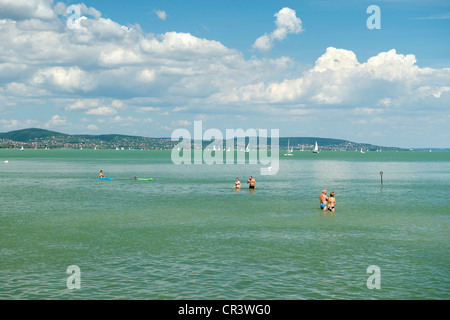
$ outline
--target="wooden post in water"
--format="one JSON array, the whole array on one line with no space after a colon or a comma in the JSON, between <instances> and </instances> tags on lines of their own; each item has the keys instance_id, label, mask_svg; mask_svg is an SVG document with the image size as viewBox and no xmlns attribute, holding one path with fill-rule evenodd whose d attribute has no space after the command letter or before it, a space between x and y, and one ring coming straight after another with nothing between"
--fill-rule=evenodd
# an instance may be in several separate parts
<instances>
[{"instance_id":1,"label":"wooden post in water","mask_svg":"<svg viewBox=\"0 0 450 320\"><path fill-rule=\"evenodd\" d=\"M381 181L381 186L383 186L383 171L378 172L380 173Z\"/></svg>"}]
</instances>

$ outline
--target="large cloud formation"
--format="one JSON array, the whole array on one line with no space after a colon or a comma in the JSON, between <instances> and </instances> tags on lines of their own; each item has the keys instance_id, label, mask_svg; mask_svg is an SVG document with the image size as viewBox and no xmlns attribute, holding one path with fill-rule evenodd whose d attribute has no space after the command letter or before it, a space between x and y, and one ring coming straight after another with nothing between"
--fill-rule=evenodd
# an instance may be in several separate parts
<instances>
[{"instance_id":1,"label":"large cloud formation","mask_svg":"<svg viewBox=\"0 0 450 320\"><path fill-rule=\"evenodd\" d=\"M262 113L272 116L283 115L303 116L319 109L332 107L359 116L367 115L371 118L357 120L371 122L374 116L394 109L396 114L406 115L418 108L436 111L450 121L446 107L450 102L450 68L435 69L418 67L414 54L398 54L395 49L380 53L361 63L353 51L329 46L311 68L301 70L296 62L286 56L274 59L253 57L247 60L239 50L226 47L218 41L199 38L189 33L173 32L154 34L143 32L139 25L124 26L102 16L100 12L83 4L79 5L81 15L76 28L68 28L67 21L71 15L64 3L47 0L21 1L0 0L0 112L6 113L25 105L40 105L44 101L58 105L59 109L48 116L47 126L74 123L69 114L82 114L85 127L98 128L104 120L93 120L103 115L137 122L141 117L145 123L152 120L142 117L143 113L162 117L190 111L204 118L222 112L231 114L237 110ZM294 10L284 8L276 14L276 29L253 45L261 49L270 48L275 40L283 40L288 34L302 32L302 24ZM36 120L30 119L22 123L13 117L2 120L3 128L21 127ZM140 115L133 118L120 112L134 110ZM169 119L168 124L187 119ZM246 118L241 111L237 116Z\"/></svg>"},{"instance_id":2,"label":"large cloud formation","mask_svg":"<svg viewBox=\"0 0 450 320\"><path fill-rule=\"evenodd\" d=\"M448 91L450 69L437 70L429 68L421 68L416 65L416 59L414 55L408 55L398 54L395 49L380 53L363 63L358 62L356 55L351 51L329 47L323 55L316 60L314 67L306 71L299 77L278 82L265 83L261 82L240 87L233 88L232 93L221 93L217 95L223 102L276 103L307 103L316 105L325 104L342 105L357 105L362 103L372 105L376 105L388 101L392 102L397 101L398 106L405 101L413 99L419 100L430 96L439 97L435 94Z\"/></svg>"},{"instance_id":3,"label":"large cloud formation","mask_svg":"<svg viewBox=\"0 0 450 320\"><path fill-rule=\"evenodd\" d=\"M75 99L88 96L124 99L147 99L152 102L185 102L187 96L193 98L205 98L226 88L247 84L252 78L269 79L286 70L294 63L289 58L245 60L239 51L227 48L218 41L199 38L188 33L172 32L157 35L144 33L138 25L124 26L104 17L95 8L88 8L83 4L79 5L82 14L76 28L68 28L67 21L70 16L64 3L58 3L51 9L51 1L21 1L11 2L2 0L0 7L2 18L0 22L0 32L1 36L0 53L3 58L0 64L0 96L6 99L14 97L20 98L25 90L31 95L37 98L42 97ZM37 8L45 14L36 12Z\"/></svg>"}]
</instances>

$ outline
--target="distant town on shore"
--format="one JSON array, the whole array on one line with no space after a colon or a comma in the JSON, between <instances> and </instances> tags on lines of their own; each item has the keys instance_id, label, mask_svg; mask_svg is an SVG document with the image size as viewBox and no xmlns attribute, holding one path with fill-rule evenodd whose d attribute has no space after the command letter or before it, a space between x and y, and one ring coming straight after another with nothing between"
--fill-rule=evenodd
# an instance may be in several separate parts
<instances>
[{"instance_id":1,"label":"distant town on shore","mask_svg":"<svg viewBox=\"0 0 450 320\"><path fill-rule=\"evenodd\" d=\"M115 134L91 135L73 135L37 128L30 128L28 129L17 130L4 133L0 133L0 148L5 149L90 149L114 149L119 150L132 149L155 150L170 150L177 146L180 141L172 141L171 138L156 138ZM393 147L387 147L338 139L311 137L279 137L279 150L285 150L288 146L294 150L313 150L316 141L322 150L349 151L357 151L361 150L370 151L405 151L413 149L408 149ZM203 148L207 147L211 141L203 141ZM234 140L234 147L238 150L237 139ZM270 137L267 143L270 146Z\"/></svg>"}]
</instances>

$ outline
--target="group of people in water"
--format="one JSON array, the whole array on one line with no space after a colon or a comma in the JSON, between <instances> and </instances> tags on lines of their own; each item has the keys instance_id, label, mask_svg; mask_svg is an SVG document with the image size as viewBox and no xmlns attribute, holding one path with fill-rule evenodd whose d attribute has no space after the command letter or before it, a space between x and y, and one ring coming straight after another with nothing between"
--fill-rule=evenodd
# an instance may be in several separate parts
<instances>
[{"instance_id":1,"label":"group of people in water","mask_svg":"<svg viewBox=\"0 0 450 320\"><path fill-rule=\"evenodd\" d=\"M249 189L255 189L256 187L256 183L255 179L251 176L250 176L247 182L249 185ZM233 189L240 189L241 187L241 183L238 178L235 179L235 185L234 183Z\"/></svg>"},{"instance_id":2,"label":"group of people in water","mask_svg":"<svg viewBox=\"0 0 450 320\"><path fill-rule=\"evenodd\" d=\"M323 190L319 197L320 199L320 208L323 210L327 210L331 212L335 212L335 207L336 203L335 194L334 192L331 192L329 198L327 195L327 191L328 190L324 189Z\"/></svg>"},{"instance_id":3,"label":"group of people in water","mask_svg":"<svg viewBox=\"0 0 450 320\"><path fill-rule=\"evenodd\" d=\"M320 199L320 209L324 210L325 211L327 210L331 212L335 212L336 201L335 196L335 192L331 192L329 197L327 194L328 190L324 189L323 190L319 197ZM251 175L246 183L249 185L249 189L255 189L256 187L256 182L255 180ZM238 177L235 180L235 185L234 183L233 189L240 189L241 187L241 183Z\"/></svg>"},{"instance_id":4,"label":"group of people in water","mask_svg":"<svg viewBox=\"0 0 450 320\"><path fill-rule=\"evenodd\" d=\"M329 197L327 194L328 190L324 189L323 190L319 197L320 201L320 207L323 211L327 210L331 212L335 212L336 199L335 198L335 192L331 192ZM256 187L256 182L255 180L251 175L246 183L249 185L249 189L255 189ZM241 183L238 177L237 177L234 184L233 189L240 189L241 187ZM104 177L102 170L101 169L99 176L100 177ZM134 180L138 179L135 176L133 180Z\"/></svg>"}]
</instances>

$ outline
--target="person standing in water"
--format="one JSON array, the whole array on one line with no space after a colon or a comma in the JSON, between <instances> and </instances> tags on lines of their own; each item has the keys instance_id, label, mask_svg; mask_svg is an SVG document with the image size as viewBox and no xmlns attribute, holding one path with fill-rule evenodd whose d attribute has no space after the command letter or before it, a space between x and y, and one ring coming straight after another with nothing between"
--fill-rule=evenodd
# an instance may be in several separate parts
<instances>
[{"instance_id":1,"label":"person standing in water","mask_svg":"<svg viewBox=\"0 0 450 320\"><path fill-rule=\"evenodd\" d=\"M319 197L320 199L320 207L322 210L326 210L327 208L328 198L327 194L327 190L325 189L323 189L323 190Z\"/></svg>"},{"instance_id":2,"label":"person standing in water","mask_svg":"<svg viewBox=\"0 0 450 320\"><path fill-rule=\"evenodd\" d=\"M248 181L246 182L249 184L249 188L251 189L255 189L256 187L256 183L255 179L251 176L250 176Z\"/></svg>"},{"instance_id":3,"label":"person standing in water","mask_svg":"<svg viewBox=\"0 0 450 320\"><path fill-rule=\"evenodd\" d=\"M332 192L331 191L330 196L328 199L327 210L331 212L335 212L335 207L336 203L335 194L336 193Z\"/></svg>"},{"instance_id":4,"label":"person standing in water","mask_svg":"<svg viewBox=\"0 0 450 320\"><path fill-rule=\"evenodd\" d=\"M236 178L234 187L232 188L236 189L240 189L241 187L241 181L240 183L239 178Z\"/></svg>"}]
</instances>

